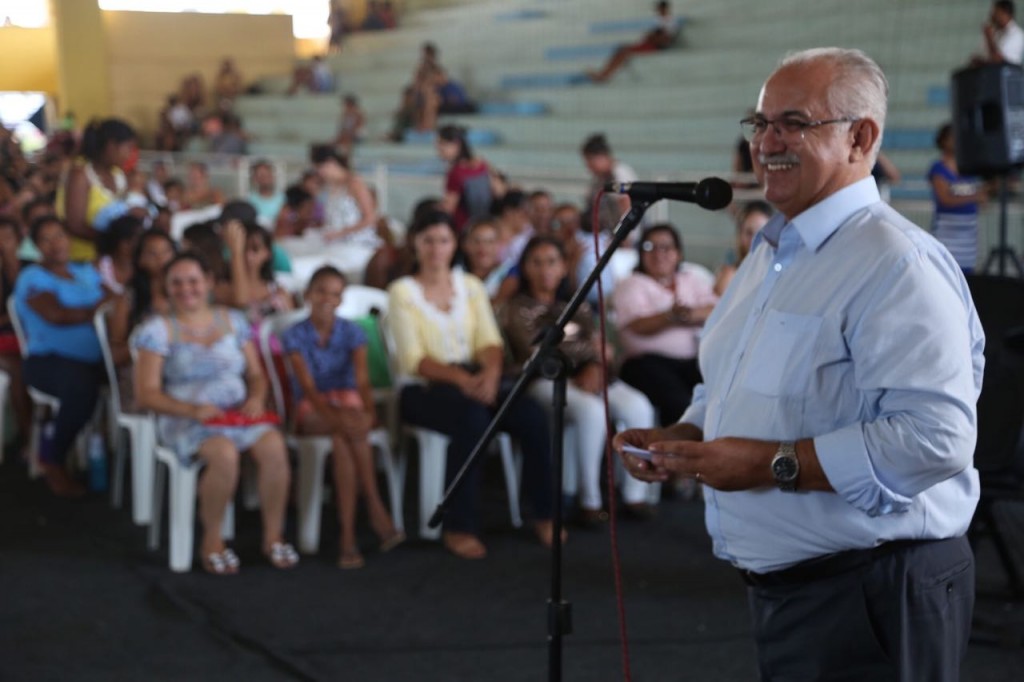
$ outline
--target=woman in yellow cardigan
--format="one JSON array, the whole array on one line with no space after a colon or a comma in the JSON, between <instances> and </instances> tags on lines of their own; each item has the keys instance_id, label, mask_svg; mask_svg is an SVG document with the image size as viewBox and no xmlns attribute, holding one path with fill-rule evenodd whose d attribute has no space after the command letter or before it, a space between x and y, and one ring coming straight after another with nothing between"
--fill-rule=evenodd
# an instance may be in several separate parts
<instances>
[{"instance_id":1,"label":"woman in yellow cardigan","mask_svg":"<svg viewBox=\"0 0 1024 682\"><path fill-rule=\"evenodd\" d=\"M401 373L406 382L400 393L400 413L403 421L443 433L451 438L447 456L446 478L448 482L461 467L491 419L503 396L500 385L504 351L502 339L484 285L476 278L451 266L458 240L449 214L432 211L415 222L408 232L416 258L415 274L396 280L389 289L389 322L395 342ZM548 418L542 406L525 396L514 403L501 427L520 440L524 458L523 477L536 520L535 529L542 544L550 545L552 538L552 514L553 496ZM443 543L448 550L463 559L482 559L487 551L479 536L477 500L480 481L479 466L474 467L452 501L444 521Z\"/></svg>"}]
</instances>

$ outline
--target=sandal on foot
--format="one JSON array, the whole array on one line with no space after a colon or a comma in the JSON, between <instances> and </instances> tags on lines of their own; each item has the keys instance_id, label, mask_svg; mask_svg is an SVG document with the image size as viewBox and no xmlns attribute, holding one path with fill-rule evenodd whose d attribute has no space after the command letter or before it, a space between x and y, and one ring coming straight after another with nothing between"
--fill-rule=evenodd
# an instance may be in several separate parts
<instances>
[{"instance_id":1,"label":"sandal on foot","mask_svg":"<svg viewBox=\"0 0 1024 682\"><path fill-rule=\"evenodd\" d=\"M357 549L352 549L354 550L343 551L340 556L338 562L338 568L346 570L363 568L365 565L365 559Z\"/></svg>"},{"instance_id":2,"label":"sandal on foot","mask_svg":"<svg viewBox=\"0 0 1024 682\"><path fill-rule=\"evenodd\" d=\"M237 574L240 566L240 562L236 554L230 548L226 548L219 552L213 552L206 555L201 559L201 563L203 570L210 574L219 576L232 575Z\"/></svg>"},{"instance_id":3,"label":"sandal on foot","mask_svg":"<svg viewBox=\"0 0 1024 682\"><path fill-rule=\"evenodd\" d=\"M443 544L446 549L459 558L470 560L477 560L485 558L487 554L486 546L474 535L469 533L453 532L448 532L443 534Z\"/></svg>"},{"instance_id":4,"label":"sandal on foot","mask_svg":"<svg viewBox=\"0 0 1024 682\"><path fill-rule=\"evenodd\" d=\"M271 565L279 569L290 569L297 565L299 561L299 555L291 544L284 542L274 542L271 546L269 550L265 550L264 553Z\"/></svg>"},{"instance_id":5,"label":"sandal on foot","mask_svg":"<svg viewBox=\"0 0 1024 682\"><path fill-rule=\"evenodd\" d=\"M379 550L381 553L385 553L395 548L406 540L406 536L404 532L396 530L389 536L381 540Z\"/></svg>"}]
</instances>

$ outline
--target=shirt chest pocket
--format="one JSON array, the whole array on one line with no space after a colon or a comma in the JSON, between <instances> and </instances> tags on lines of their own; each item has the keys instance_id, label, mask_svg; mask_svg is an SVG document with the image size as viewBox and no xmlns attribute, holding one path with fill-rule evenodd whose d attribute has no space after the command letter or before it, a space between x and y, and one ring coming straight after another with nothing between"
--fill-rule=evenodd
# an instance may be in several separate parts
<instances>
[{"instance_id":1,"label":"shirt chest pocket","mask_svg":"<svg viewBox=\"0 0 1024 682\"><path fill-rule=\"evenodd\" d=\"M807 381L815 365L814 353L823 319L817 316L801 315L769 310L760 333L755 339L747 360L743 384L745 388L764 395L779 396L805 393Z\"/></svg>"}]
</instances>

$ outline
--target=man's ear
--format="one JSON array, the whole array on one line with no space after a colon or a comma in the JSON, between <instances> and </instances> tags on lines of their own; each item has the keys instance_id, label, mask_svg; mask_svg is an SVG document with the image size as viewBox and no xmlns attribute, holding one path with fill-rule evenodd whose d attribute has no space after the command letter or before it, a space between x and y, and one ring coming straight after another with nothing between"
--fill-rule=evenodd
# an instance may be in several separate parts
<instances>
[{"instance_id":1,"label":"man's ear","mask_svg":"<svg viewBox=\"0 0 1024 682\"><path fill-rule=\"evenodd\" d=\"M871 152L880 136L880 129L876 121L870 118L863 118L851 124L850 133L853 139L849 159L852 162L857 162L869 157Z\"/></svg>"}]
</instances>

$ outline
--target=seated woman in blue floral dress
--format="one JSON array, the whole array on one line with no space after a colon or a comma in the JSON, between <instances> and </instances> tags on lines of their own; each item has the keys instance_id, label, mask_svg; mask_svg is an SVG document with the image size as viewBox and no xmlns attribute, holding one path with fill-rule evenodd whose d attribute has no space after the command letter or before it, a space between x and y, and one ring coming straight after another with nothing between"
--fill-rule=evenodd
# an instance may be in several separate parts
<instances>
[{"instance_id":1,"label":"seated woman in blue floral dress","mask_svg":"<svg viewBox=\"0 0 1024 682\"><path fill-rule=\"evenodd\" d=\"M157 413L158 441L173 449L182 461L204 460L198 491L202 527L201 554L204 570L219 575L237 573L240 564L234 552L225 546L220 532L223 516L238 484L240 453L249 451L257 465L263 527L263 552L276 568L290 568L298 562L297 552L282 538L290 475L285 440L265 413L267 383L251 339L250 327L241 313L208 304L213 283L211 273L198 255L187 253L175 257L166 268L166 290L172 306L171 315L151 317L141 325L132 342L139 353L135 368L136 399L141 408Z\"/></svg>"}]
</instances>

